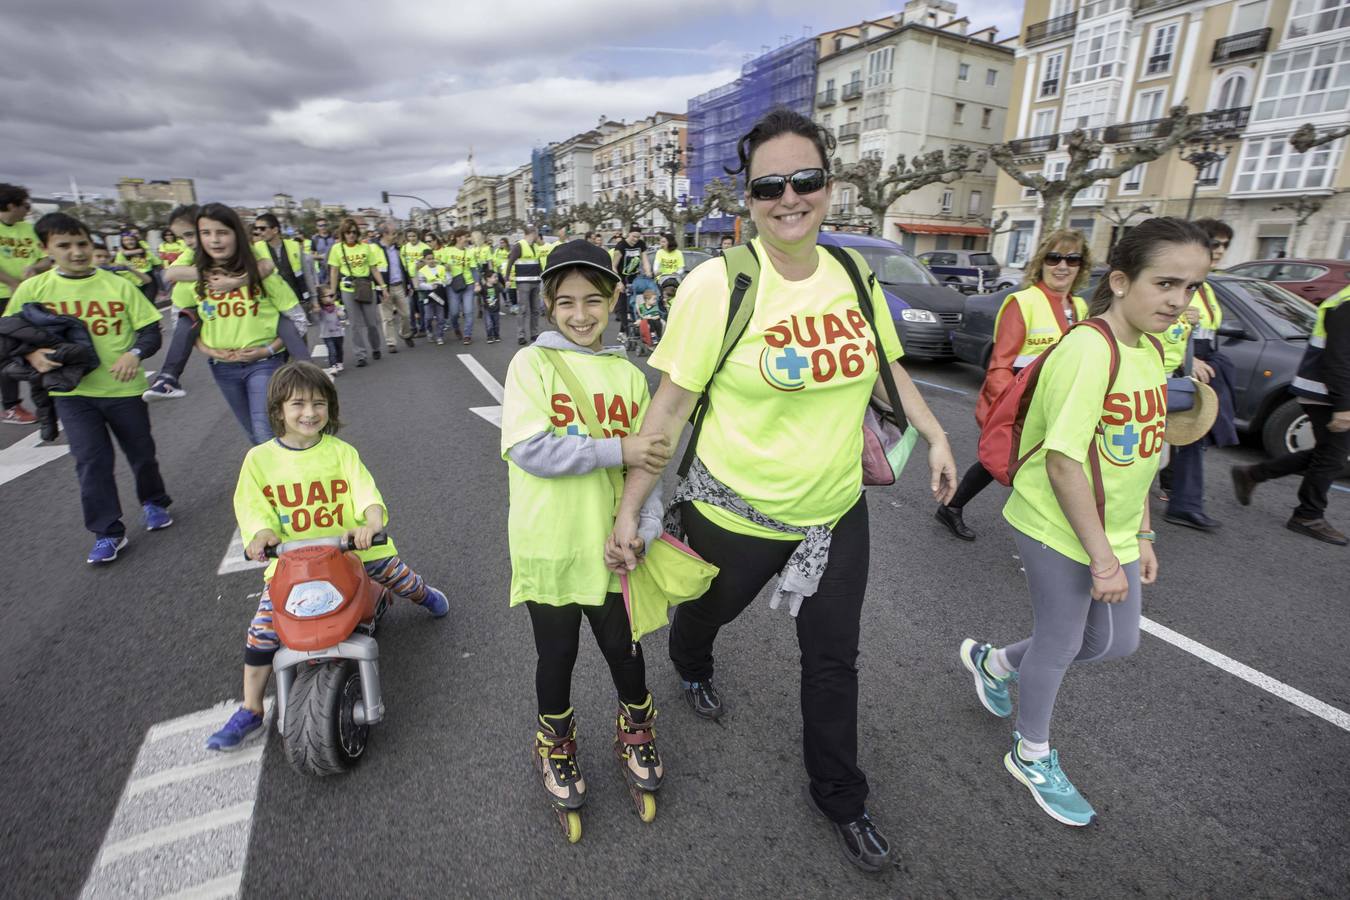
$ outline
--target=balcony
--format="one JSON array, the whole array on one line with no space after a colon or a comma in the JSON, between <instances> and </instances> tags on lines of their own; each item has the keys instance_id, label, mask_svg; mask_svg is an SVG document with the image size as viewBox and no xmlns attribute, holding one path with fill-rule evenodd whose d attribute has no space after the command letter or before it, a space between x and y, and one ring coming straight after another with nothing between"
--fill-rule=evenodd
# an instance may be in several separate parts
<instances>
[{"instance_id":1,"label":"balcony","mask_svg":"<svg viewBox=\"0 0 1350 900\"><path fill-rule=\"evenodd\" d=\"M1203 134L1211 135L1234 134L1245 130L1250 119L1251 107L1245 106L1221 110L1209 111L1204 114L1201 129Z\"/></svg>"},{"instance_id":2,"label":"balcony","mask_svg":"<svg viewBox=\"0 0 1350 900\"><path fill-rule=\"evenodd\" d=\"M840 142L858 140L861 130L861 123L855 122L851 122L839 126L838 131L838 138Z\"/></svg>"},{"instance_id":3,"label":"balcony","mask_svg":"<svg viewBox=\"0 0 1350 900\"><path fill-rule=\"evenodd\" d=\"M829 214L830 218L835 219L849 219L853 217L857 208L851 204L835 204L830 207Z\"/></svg>"},{"instance_id":4,"label":"balcony","mask_svg":"<svg viewBox=\"0 0 1350 900\"><path fill-rule=\"evenodd\" d=\"M1071 35L1075 28L1077 20L1077 13L1071 13L1033 24L1026 29L1025 44L1029 46Z\"/></svg>"},{"instance_id":5,"label":"balcony","mask_svg":"<svg viewBox=\"0 0 1350 900\"><path fill-rule=\"evenodd\" d=\"M863 82L859 80L845 84L841 91L841 100L847 101L861 97L863 92Z\"/></svg>"},{"instance_id":6,"label":"balcony","mask_svg":"<svg viewBox=\"0 0 1350 900\"><path fill-rule=\"evenodd\" d=\"M1233 60L1261 54L1267 51L1272 33L1272 29L1269 27L1261 29L1217 39L1211 57L1211 64L1223 64Z\"/></svg>"},{"instance_id":7,"label":"balcony","mask_svg":"<svg viewBox=\"0 0 1350 900\"><path fill-rule=\"evenodd\" d=\"M1056 150L1059 145L1060 134L1047 135L1011 140L1009 144L1010 151L1017 157L1040 155Z\"/></svg>"},{"instance_id":8,"label":"balcony","mask_svg":"<svg viewBox=\"0 0 1350 900\"><path fill-rule=\"evenodd\" d=\"M1046 79L1041 82L1039 95L1041 98L1057 96L1059 92L1060 79L1056 78Z\"/></svg>"},{"instance_id":9,"label":"balcony","mask_svg":"<svg viewBox=\"0 0 1350 900\"><path fill-rule=\"evenodd\" d=\"M832 106L836 104L836 91L832 89L817 93L816 104L818 108L824 108Z\"/></svg>"},{"instance_id":10,"label":"balcony","mask_svg":"<svg viewBox=\"0 0 1350 900\"><path fill-rule=\"evenodd\" d=\"M1134 10L1136 14L1142 14L1159 11L1172 7L1182 5L1192 0L1134 0Z\"/></svg>"},{"instance_id":11,"label":"balcony","mask_svg":"<svg viewBox=\"0 0 1350 900\"><path fill-rule=\"evenodd\" d=\"M874 116L866 117L863 122L863 130L869 131L878 130L885 130L888 126L888 115L883 114Z\"/></svg>"},{"instance_id":12,"label":"balcony","mask_svg":"<svg viewBox=\"0 0 1350 900\"><path fill-rule=\"evenodd\" d=\"M1172 123L1170 117L1108 126L1103 131L1102 138L1105 143L1136 143L1165 138L1171 133ZM1210 111L1203 114L1197 137L1214 137L1241 132L1247 125L1250 115L1250 107L1237 107L1223 110Z\"/></svg>"},{"instance_id":13,"label":"balcony","mask_svg":"<svg viewBox=\"0 0 1350 900\"><path fill-rule=\"evenodd\" d=\"M1170 70L1173 56L1170 52L1149 57L1146 63L1145 74L1150 75L1164 74Z\"/></svg>"}]
</instances>

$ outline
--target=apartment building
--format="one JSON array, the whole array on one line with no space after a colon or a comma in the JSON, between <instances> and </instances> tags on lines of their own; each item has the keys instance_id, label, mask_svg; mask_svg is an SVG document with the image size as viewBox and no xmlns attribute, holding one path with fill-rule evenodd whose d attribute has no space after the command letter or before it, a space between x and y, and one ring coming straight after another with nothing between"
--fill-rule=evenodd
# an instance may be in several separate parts
<instances>
[{"instance_id":1,"label":"apartment building","mask_svg":"<svg viewBox=\"0 0 1350 900\"><path fill-rule=\"evenodd\" d=\"M1093 251L1103 256L1119 231L1149 215L1217 216L1236 229L1227 262L1277 255L1343 257L1350 254L1350 180L1343 139L1300 155L1287 139L1304 122L1325 128L1345 124L1350 103L1350 0L1027 0L1007 135L1023 165L1053 175L1068 165L1062 138L1075 128L1086 128L1105 142L1101 161L1111 161L1116 148L1160 136L1170 107L1181 103L1205 116L1198 141L1081 193L1074 203L1069 224L1088 233ZM1038 240L1038 197L1000 173L994 212L1008 211L1008 230L995 237L994 254L1009 264L1023 264ZM1201 148L1225 157L1201 169L1182 158Z\"/></svg>"},{"instance_id":2,"label":"apartment building","mask_svg":"<svg viewBox=\"0 0 1350 900\"><path fill-rule=\"evenodd\" d=\"M530 218L533 200L532 179L532 167L527 163L500 177L494 189L494 199L497 219L525 221Z\"/></svg>"},{"instance_id":3,"label":"apartment building","mask_svg":"<svg viewBox=\"0 0 1350 900\"><path fill-rule=\"evenodd\" d=\"M195 184L192 178L173 178L165 180L151 180L125 177L118 180L117 187L119 200L126 202L161 202L176 205L196 203Z\"/></svg>"},{"instance_id":4,"label":"apartment building","mask_svg":"<svg viewBox=\"0 0 1350 900\"><path fill-rule=\"evenodd\" d=\"M594 201L607 201L621 194L640 196L650 191L664 197L687 197L690 191L686 165L687 116L678 113L659 112L627 125L607 138L593 152L592 192ZM643 225L655 228L664 227L668 222L660 212L652 211L643 218ZM628 223L612 222L608 225L625 227Z\"/></svg>"},{"instance_id":5,"label":"apartment building","mask_svg":"<svg viewBox=\"0 0 1350 900\"><path fill-rule=\"evenodd\" d=\"M602 119L595 128L573 136L550 147L553 167L554 207L563 212L579 204L592 202L593 196L593 153L600 145L625 128L623 123Z\"/></svg>"},{"instance_id":6,"label":"apartment building","mask_svg":"<svg viewBox=\"0 0 1350 900\"><path fill-rule=\"evenodd\" d=\"M456 221L459 226L474 228L498 218L496 199L496 188L501 177L470 174L464 180L459 189L456 199Z\"/></svg>"},{"instance_id":7,"label":"apartment building","mask_svg":"<svg viewBox=\"0 0 1350 900\"><path fill-rule=\"evenodd\" d=\"M947 0L911 0L900 14L820 34L814 118L834 132L838 142L836 159L845 165L869 156L880 161L883 171L902 154L908 158L962 144L978 150L1003 140L1013 78L1014 50L998 40L995 28L970 31L968 19L957 16L957 5ZM882 235L918 252L950 248L985 249L990 231L988 225L994 197L996 167L990 165L953 183L931 185L901 197L886 212ZM868 224L873 216L859 204L856 187L839 181L833 189L829 221L841 224Z\"/></svg>"}]
</instances>

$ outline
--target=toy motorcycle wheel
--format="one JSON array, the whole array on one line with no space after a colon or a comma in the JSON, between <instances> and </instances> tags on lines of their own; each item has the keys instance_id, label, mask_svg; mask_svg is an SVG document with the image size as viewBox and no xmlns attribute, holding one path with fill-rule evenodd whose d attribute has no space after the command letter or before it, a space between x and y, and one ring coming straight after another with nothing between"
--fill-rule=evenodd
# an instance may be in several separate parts
<instances>
[{"instance_id":1,"label":"toy motorcycle wheel","mask_svg":"<svg viewBox=\"0 0 1350 900\"><path fill-rule=\"evenodd\" d=\"M362 698L361 680L357 664L349 660L337 660L300 667L291 690L283 737L286 755L291 765L303 774L318 776L338 774L349 769L357 763L364 752L369 734L369 726L357 724L354 716L356 705Z\"/></svg>"}]
</instances>

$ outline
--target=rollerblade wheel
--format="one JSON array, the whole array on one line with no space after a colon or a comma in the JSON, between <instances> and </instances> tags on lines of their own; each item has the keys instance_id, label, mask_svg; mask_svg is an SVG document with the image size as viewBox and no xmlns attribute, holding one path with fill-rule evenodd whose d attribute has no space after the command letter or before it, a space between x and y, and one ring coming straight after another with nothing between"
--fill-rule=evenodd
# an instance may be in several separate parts
<instances>
[{"instance_id":1,"label":"rollerblade wheel","mask_svg":"<svg viewBox=\"0 0 1350 900\"><path fill-rule=\"evenodd\" d=\"M630 794L633 800L637 814L642 822L647 823L654 821L656 814L656 799L653 793L630 786Z\"/></svg>"},{"instance_id":2,"label":"rollerblade wheel","mask_svg":"<svg viewBox=\"0 0 1350 900\"><path fill-rule=\"evenodd\" d=\"M564 835L569 844L574 844L580 841L582 834L581 816L579 811L557 809L556 814Z\"/></svg>"}]
</instances>

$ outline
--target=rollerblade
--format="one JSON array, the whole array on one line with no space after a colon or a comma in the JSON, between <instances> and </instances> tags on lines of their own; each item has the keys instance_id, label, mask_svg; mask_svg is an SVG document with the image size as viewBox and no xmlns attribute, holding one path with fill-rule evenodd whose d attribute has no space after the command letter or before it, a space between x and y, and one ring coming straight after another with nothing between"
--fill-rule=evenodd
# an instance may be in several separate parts
<instances>
[{"instance_id":1,"label":"rollerblade","mask_svg":"<svg viewBox=\"0 0 1350 900\"><path fill-rule=\"evenodd\" d=\"M623 772L639 818L645 823L653 821L656 813L655 791L660 787L664 772L655 742L653 725L656 714L652 697L649 693L644 703L639 706L619 703L614 750L616 758Z\"/></svg>"},{"instance_id":2,"label":"rollerblade","mask_svg":"<svg viewBox=\"0 0 1350 900\"><path fill-rule=\"evenodd\" d=\"M579 809L585 802L586 786L576 759L576 726L572 710L560 715L539 717L540 730L536 734L536 739L532 754L532 763L539 773L548 796L555 809L559 824L569 843L575 843L581 839L581 821Z\"/></svg>"}]
</instances>

